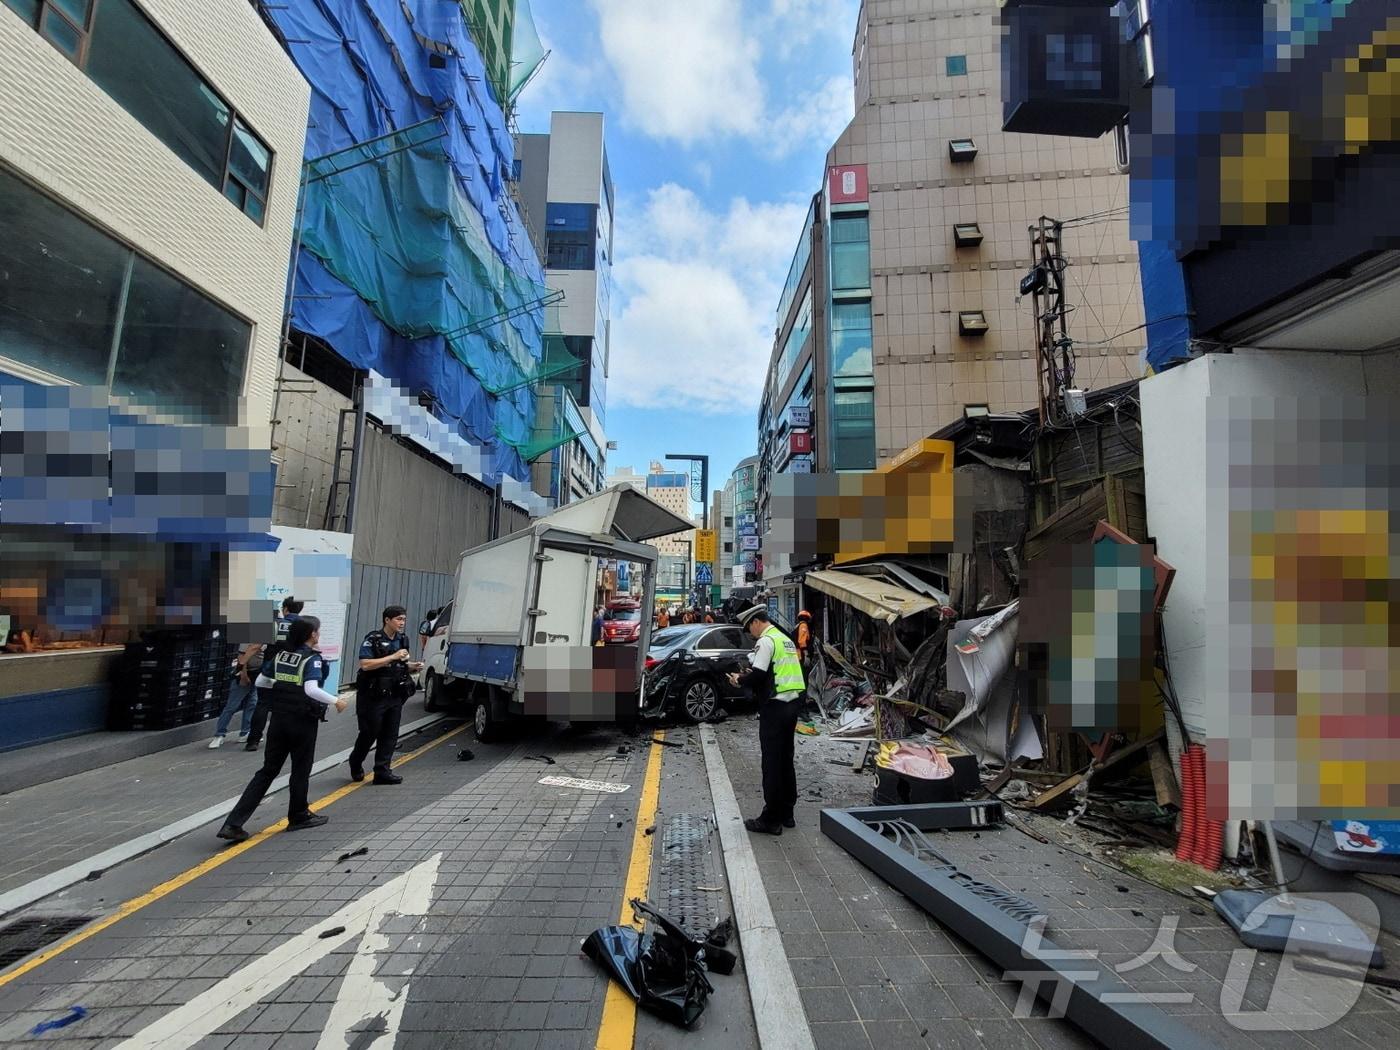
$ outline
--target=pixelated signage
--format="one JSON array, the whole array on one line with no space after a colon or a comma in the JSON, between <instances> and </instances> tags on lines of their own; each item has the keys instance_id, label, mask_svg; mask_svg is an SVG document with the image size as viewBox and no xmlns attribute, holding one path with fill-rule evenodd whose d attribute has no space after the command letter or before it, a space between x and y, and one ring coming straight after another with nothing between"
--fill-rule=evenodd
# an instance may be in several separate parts
<instances>
[{"instance_id":1,"label":"pixelated signage","mask_svg":"<svg viewBox=\"0 0 1400 1050\"><path fill-rule=\"evenodd\" d=\"M764 545L767 551L788 554L795 559L830 558L838 562L874 555L947 553L955 549L955 540L970 543L970 528L955 529L954 476L950 470L912 470L904 473L858 472L835 474L786 473L775 475L771 484L772 524ZM938 466L947 465L940 456Z\"/></svg>"},{"instance_id":2,"label":"pixelated signage","mask_svg":"<svg viewBox=\"0 0 1400 1050\"><path fill-rule=\"evenodd\" d=\"M1388 397L1214 397L1205 399L1208 441L1205 576L1222 582L1208 593L1205 625L1214 661L1206 666L1206 706L1208 806L1223 819L1344 820L1394 819L1400 811L1400 674L1395 617L1400 598L1395 569L1400 537L1394 508L1400 505L1400 421Z\"/></svg>"},{"instance_id":3,"label":"pixelated signage","mask_svg":"<svg viewBox=\"0 0 1400 1050\"><path fill-rule=\"evenodd\" d=\"M865 202L869 200L867 169L866 165L847 165L829 167L828 178L828 199L830 204L834 205Z\"/></svg>"},{"instance_id":4,"label":"pixelated signage","mask_svg":"<svg viewBox=\"0 0 1400 1050\"><path fill-rule=\"evenodd\" d=\"M156 422L109 402L106 389L0 382L0 434L0 521L10 525L62 526L98 533L147 536L153 539L263 548L276 545L266 539L271 524L273 477L270 449L247 427Z\"/></svg>"},{"instance_id":5,"label":"pixelated signage","mask_svg":"<svg viewBox=\"0 0 1400 1050\"><path fill-rule=\"evenodd\" d=\"M812 452L812 436L810 432L804 431L795 431L789 434L789 450L792 455L803 455Z\"/></svg>"},{"instance_id":6,"label":"pixelated signage","mask_svg":"<svg viewBox=\"0 0 1400 1050\"><path fill-rule=\"evenodd\" d=\"M787 411L789 425L794 428L805 429L811 427L811 408L807 406L791 406Z\"/></svg>"}]
</instances>

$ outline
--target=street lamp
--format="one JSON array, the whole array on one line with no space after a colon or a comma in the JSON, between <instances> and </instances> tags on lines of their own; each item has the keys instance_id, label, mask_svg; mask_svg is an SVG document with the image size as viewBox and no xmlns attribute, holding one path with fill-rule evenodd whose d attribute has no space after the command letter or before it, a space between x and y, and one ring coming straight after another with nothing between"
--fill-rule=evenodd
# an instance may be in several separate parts
<instances>
[{"instance_id":1,"label":"street lamp","mask_svg":"<svg viewBox=\"0 0 1400 1050\"><path fill-rule=\"evenodd\" d=\"M668 454L664 457L669 460L680 460L699 464L701 473L700 482L700 491L697 498L694 488L694 478L692 472L691 477L690 493L691 498L702 503L702 523L708 530L708 499L709 493L708 470L708 463L709 457L705 455Z\"/></svg>"}]
</instances>

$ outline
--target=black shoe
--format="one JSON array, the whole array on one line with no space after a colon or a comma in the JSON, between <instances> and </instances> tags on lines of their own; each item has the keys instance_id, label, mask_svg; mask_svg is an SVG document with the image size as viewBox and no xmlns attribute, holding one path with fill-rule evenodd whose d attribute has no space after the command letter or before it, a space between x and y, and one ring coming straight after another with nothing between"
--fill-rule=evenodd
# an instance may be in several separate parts
<instances>
[{"instance_id":1,"label":"black shoe","mask_svg":"<svg viewBox=\"0 0 1400 1050\"><path fill-rule=\"evenodd\" d=\"M217 838L234 843L240 843L247 840L252 836L244 828L225 823L217 833Z\"/></svg>"},{"instance_id":2,"label":"black shoe","mask_svg":"<svg viewBox=\"0 0 1400 1050\"><path fill-rule=\"evenodd\" d=\"M289 821L289 829L296 830L317 827L327 824L329 820L327 816L316 813L311 813L305 818L295 821Z\"/></svg>"},{"instance_id":3,"label":"black shoe","mask_svg":"<svg viewBox=\"0 0 1400 1050\"><path fill-rule=\"evenodd\" d=\"M794 818L788 818L782 822L782 826L787 829L795 829L796 825Z\"/></svg>"},{"instance_id":4,"label":"black shoe","mask_svg":"<svg viewBox=\"0 0 1400 1050\"><path fill-rule=\"evenodd\" d=\"M362 782L365 778L365 773L362 767L352 764L350 765L350 775L352 780L356 782Z\"/></svg>"},{"instance_id":5,"label":"black shoe","mask_svg":"<svg viewBox=\"0 0 1400 1050\"><path fill-rule=\"evenodd\" d=\"M404 778L391 772L382 774L376 773L373 779L373 784L378 785L394 785L401 784Z\"/></svg>"},{"instance_id":6,"label":"black shoe","mask_svg":"<svg viewBox=\"0 0 1400 1050\"><path fill-rule=\"evenodd\" d=\"M748 818L744 822L746 828L753 832L777 836L782 835L783 827L779 824L771 824L756 818Z\"/></svg>"},{"instance_id":7,"label":"black shoe","mask_svg":"<svg viewBox=\"0 0 1400 1050\"><path fill-rule=\"evenodd\" d=\"M249 741L244 746L244 750L247 752L257 751L259 747L259 742Z\"/></svg>"}]
</instances>

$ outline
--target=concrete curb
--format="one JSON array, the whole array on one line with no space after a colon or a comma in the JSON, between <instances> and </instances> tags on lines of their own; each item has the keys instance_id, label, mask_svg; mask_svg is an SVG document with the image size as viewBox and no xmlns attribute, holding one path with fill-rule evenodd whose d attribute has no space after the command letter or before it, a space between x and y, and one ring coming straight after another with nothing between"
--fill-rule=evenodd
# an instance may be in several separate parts
<instances>
[{"instance_id":1,"label":"concrete curb","mask_svg":"<svg viewBox=\"0 0 1400 1050\"><path fill-rule=\"evenodd\" d=\"M93 872L100 872L145 854L216 820L222 820L238 800L237 796L215 804L189 816L0 895L0 918L85 880ZM346 762L350 754L349 748L317 760L312 769L313 776ZM446 715L433 714L400 728L400 739L444 721ZM268 792L268 796L286 789L290 778L284 774L274 781Z\"/></svg>"},{"instance_id":2,"label":"concrete curb","mask_svg":"<svg viewBox=\"0 0 1400 1050\"><path fill-rule=\"evenodd\" d=\"M815 1050L815 1045L790 964L781 939L713 728L706 723L699 728L726 871L761 1050Z\"/></svg>"}]
</instances>

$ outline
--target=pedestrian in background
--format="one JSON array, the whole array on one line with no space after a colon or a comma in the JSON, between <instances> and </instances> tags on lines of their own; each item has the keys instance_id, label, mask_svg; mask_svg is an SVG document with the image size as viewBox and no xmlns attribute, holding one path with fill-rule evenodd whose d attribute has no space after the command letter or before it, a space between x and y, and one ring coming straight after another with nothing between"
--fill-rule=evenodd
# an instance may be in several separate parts
<instances>
[{"instance_id":1,"label":"pedestrian in background","mask_svg":"<svg viewBox=\"0 0 1400 1050\"><path fill-rule=\"evenodd\" d=\"M251 837L244 827L289 758L291 762L288 805L288 825L293 830L325 825L329 818L309 810L309 783L319 725L330 706L343 713L349 702L330 695L320 687L326 675L323 659L315 647L319 642L319 619L308 615L290 623L286 640L278 647L270 667L266 663L254 684L270 693L271 721L264 763L255 774L216 836L222 840L238 843Z\"/></svg>"},{"instance_id":2,"label":"pedestrian in background","mask_svg":"<svg viewBox=\"0 0 1400 1050\"><path fill-rule=\"evenodd\" d=\"M795 767L795 733L805 691L804 677L793 640L772 624L766 607L756 606L741 615L741 621L756 642L749 655L750 669L744 675L729 674L731 684L748 688L759 702L759 729L764 808L758 817L744 820L749 831L780 836L784 828L795 828L794 809L797 798Z\"/></svg>"},{"instance_id":3,"label":"pedestrian in background","mask_svg":"<svg viewBox=\"0 0 1400 1050\"><path fill-rule=\"evenodd\" d=\"M404 633L407 611L400 605L391 605L382 610L382 629L369 632L362 641L359 656L359 672L356 683L359 732L349 759L351 778L358 782L365 778L363 764L371 749L375 750L373 783L377 785L401 784L403 778L392 771L391 764L398 737L403 705L418 688L410 675L422 669L422 664L411 661L408 639Z\"/></svg>"},{"instance_id":4,"label":"pedestrian in background","mask_svg":"<svg viewBox=\"0 0 1400 1050\"><path fill-rule=\"evenodd\" d=\"M238 740L246 741L249 737L258 698L254 683L264 663L264 646L260 643L249 643L243 647L233 665L233 681L230 687L229 698L219 716L214 737L207 746L212 750L222 746L234 714L241 710L243 714Z\"/></svg>"},{"instance_id":5,"label":"pedestrian in background","mask_svg":"<svg viewBox=\"0 0 1400 1050\"><path fill-rule=\"evenodd\" d=\"M274 644L263 652L264 664L268 665L273 659L277 650L286 645L292 624L299 619L304 603L288 595L281 603L280 612L274 620ZM269 717L271 697L269 689L255 687L256 701L248 728L245 751L256 751L261 743ZM321 683L323 683L328 672L323 661L321 665Z\"/></svg>"},{"instance_id":6,"label":"pedestrian in background","mask_svg":"<svg viewBox=\"0 0 1400 1050\"><path fill-rule=\"evenodd\" d=\"M667 607L663 605L659 609L656 614L656 625L659 630L670 627L670 615Z\"/></svg>"},{"instance_id":7,"label":"pedestrian in background","mask_svg":"<svg viewBox=\"0 0 1400 1050\"><path fill-rule=\"evenodd\" d=\"M593 620L590 645L595 647L601 645L603 641L603 631L604 611L604 607L597 607Z\"/></svg>"},{"instance_id":8,"label":"pedestrian in background","mask_svg":"<svg viewBox=\"0 0 1400 1050\"><path fill-rule=\"evenodd\" d=\"M801 665L805 674L810 666L811 634L811 625L812 617L810 611L803 610L798 613L798 623L796 629L796 644Z\"/></svg>"}]
</instances>

